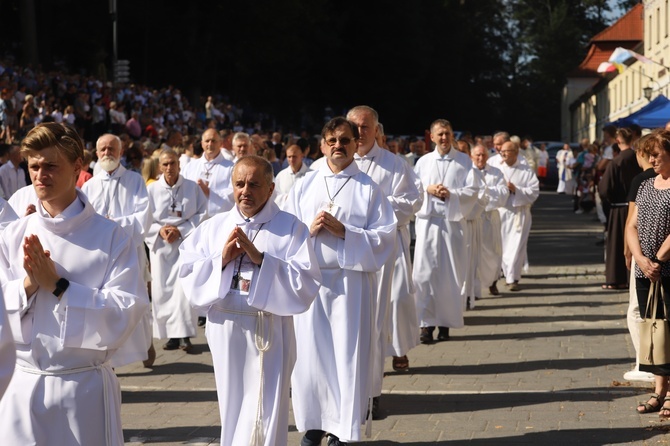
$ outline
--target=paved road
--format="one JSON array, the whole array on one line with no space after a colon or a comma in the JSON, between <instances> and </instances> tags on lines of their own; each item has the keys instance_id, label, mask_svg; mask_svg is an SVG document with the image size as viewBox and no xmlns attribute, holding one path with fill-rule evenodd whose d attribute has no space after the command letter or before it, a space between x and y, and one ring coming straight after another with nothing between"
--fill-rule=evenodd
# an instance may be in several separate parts
<instances>
[{"instance_id":1,"label":"paved road","mask_svg":"<svg viewBox=\"0 0 670 446\"><path fill-rule=\"evenodd\" d=\"M380 446L444 444L501 445L537 444L552 445L669 444L670 422L660 422L656 414L640 416L634 412L637 403L649 390L649 384L623 382L622 374L631 368L634 351L626 327L627 292L602 292L599 287L603 280L602 249L594 245L602 230L592 215L573 215L568 197L544 192L533 209L534 222L529 251L531 269L521 282L523 290L496 298L485 296L466 314L466 328L452 331L452 341L420 346L410 352L411 371L400 374L393 371L388 360L381 407L384 418L373 423L372 438L360 444ZM118 369L123 392L122 416L127 444L196 445L218 444L219 424L211 358L202 334L195 340L196 354L160 351L152 371L137 364ZM289 425L289 444L298 445L301 435Z\"/></svg>"}]
</instances>

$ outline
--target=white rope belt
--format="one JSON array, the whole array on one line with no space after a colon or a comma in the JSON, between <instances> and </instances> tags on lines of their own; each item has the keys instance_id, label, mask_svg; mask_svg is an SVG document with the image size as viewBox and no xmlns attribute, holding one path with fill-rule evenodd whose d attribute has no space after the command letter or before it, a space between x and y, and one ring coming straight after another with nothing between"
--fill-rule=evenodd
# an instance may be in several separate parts
<instances>
[{"instance_id":1,"label":"white rope belt","mask_svg":"<svg viewBox=\"0 0 670 446\"><path fill-rule=\"evenodd\" d=\"M44 376L59 376L68 375L95 370L101 370L104 368L110 368L109 363L108 362L99 365L87 366L67 369L53 370L43 370L31 367L27 367L17 363L15 367L26 373ZM110 420L109 403L111 395L112 384L109 378L109 374L102 371L103 385L103 400L105 416L105 428L106 444L111 446L112 444L111 421Z\"/></svg>"},{"instance_id":2,"label":"white rope belt","mask_svg":"<svg viewBox=\"0 0 670 446\"><path fill-rule=\"evenodd\" d=\"M260 379L256 418L250 441L250 446L260 446L264 444L265 437L263 426L263 409L262 404L263 400L264 370L264 353L268 351L271 345L272 337L272 313L259 310L252 311L248 310L239 310L215 306L215 309L222 312L232 314L256 317L256 326L254 335L255 345L259 353ZM266 319L269 319L268 323L269 327L266 333Z\"/></svg>"}]
</instances>

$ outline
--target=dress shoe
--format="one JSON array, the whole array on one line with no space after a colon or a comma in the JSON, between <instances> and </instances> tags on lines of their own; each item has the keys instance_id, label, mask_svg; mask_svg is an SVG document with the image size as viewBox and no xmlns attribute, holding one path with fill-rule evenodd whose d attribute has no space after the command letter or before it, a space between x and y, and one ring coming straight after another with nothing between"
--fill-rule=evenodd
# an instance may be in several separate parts
<instances>
[{"instance_id":1,"label":"dress shoe","mask_svg":"<svg viewBox=\"0 0 670 446\"><path fill-rule=\"evenodd\" d=\"M499 296L500 294L499 290L498 292L497 284L494 282L489 288L489 293L493 296Z\"/></svg>"},{"instance_id":2,"label":"dress shoe","mask_svg":"<svg viewBox=\"0 0 670 446\"><path fill-rule=\"evenodd\" d=\"M515 283L508 284L508 287L509 291L514 291L512 292L520 291L520 288L518 282L513 282Z\"/></svg>"},{"instance_id":3,"label":"dress shoe","mask_svg":"<svg viewBox=\"0 0 670 446\"><path fill-rule=\"evenodd\" d=\"M198 317L197 324L198 327L204 327L206 324L206 317Z\"/></svg>"},{"instance_id":4,"label":"dress shoe","mask_svg":"<svg viewBox=\"0 0 670 446\"><path fill-rule=\"evenodd\" d=\"M434 328L436 327L421 327L420 340L421 344L428 344L432 342L433 342L433 336Z\"/></svg>"},{"instance_id":5,"label":"dress shoe","mask_svg":"<svg viewBox=\"0 0 670 446\"><path fill-rule=\"evenodd\" d=\"M323 437L325 436L325 432L321 430L307 430L300 443L300 446L319 446Z\"/></svg>"},{"instance_id":6,"label":"dress shoe","mask_svg":"<svg viewBox=\"0 0 670 446\"><path fill-rule=\"evenodd\" d=\"M145 360L143 362L144 367L149 368L153 366L156 356L156 352L153 343L152 343L149 348L147 353L149 357Z\"/></svg>"},{"instance_id":7,"label":"dress shoe","mask_svg":"<svg viewBox=\"0 0 670 446\"><path fill-rule=\"evenodd\" d=\"M163 346L164 351L165 350L175 350L179 348L180 346L180 340L176 338L170 338Z\"/></svg>"},{"instance_id":8,"label":"dress shoe","mask_svg":"<svg viewBox=\"0 0 670 446\"><path fill-rule=\"evenodd\" d=\"M347 443L340 441L339 438L331 434L329 434L327 438L327 446L345 446L348 444Z\"/></svg>"},{"instance_id":9,"label":"dress shoe","mask_svg":"<svg viewBox=\"0 0 670 446\"><path fill-rule=\"evenodd\" d=\"M190 340L191 339L187 337L185 338L180 339L179 344L179 348L187 353L189 353L193 350L193 346Z\"/></svg>"},{"instance_id":10,"label":"dress shoe","mask_svg":"<svg viewBox=\"0 0 670 446\"><path fill-rule=\"evenodd\" d=\"M439 341L445 341L449 340L449 328L447 327L439 327L439 329L437 339Z\"/></svg>"},{"instance_id":11,"label":"dress shoe","mask_svg":"<svg viewBox=\"0 0 670 446\"><path fill-rule=\"evenodd\" d=\"M380 398L378 395L377 397L373 397L372 406L372 419L375 420L379 420L380 418L380 408L379 410L380 404Z\"/></svg>"}]
</instances>

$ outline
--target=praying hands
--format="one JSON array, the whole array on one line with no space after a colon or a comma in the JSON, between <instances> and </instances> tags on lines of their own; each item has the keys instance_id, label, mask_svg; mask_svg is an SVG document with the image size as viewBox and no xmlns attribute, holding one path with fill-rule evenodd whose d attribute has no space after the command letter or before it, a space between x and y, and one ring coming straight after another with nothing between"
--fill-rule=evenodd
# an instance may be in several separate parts
<instances>
[{"instance_id":1,"label":"praying hands","mask_svg":"<svg viewBox=\"0 0 670 446\"><path fill-rule=\"evenodd\" d=\"M172 225L165 225L159 230L159 234L164 241L171 244L178 240L182 236L178 228Z\"/></svg>"},{"instance_id":2,"label":"praying hands","mask_svg":"<svg viewBox=\"0 0 670 446\"><path fill-rule=\"evenodd\" d=\"M44 250L38 237L33 234L24 238L24 243L23 247L24 255L24 260L23 265L27 275L24 281L24 287L27 296L34 294L40 286L50 290L55 289L59 277L49 251Z\"/></svg>"},{"instance_id":3,"label":"praying hands","mask_svg":"<svg viewBox=\"0 0 670 446\"><path fill-rule=\"evenodd\" d=\"M321 229L325 229L335 236L344 239L345 237L345 228L343 224L329 213L325 211L320 211L310 226L310 233L312 237L316 236Z\"/></svg>"},{"instance_id":4,"label":"praying hands","mask_svg":"<svg viewBox=\"0 0 670 446\"><path fill-rule=\"evenodd\" d=\"M222 252L222 266L224 267L231 261L242 255L247 255L250 261L257 265L260 265L263 259L263 255L255 246L251 240L246 235L241 227L235 227L229 236Z\"/></svg>"}]
</instances>

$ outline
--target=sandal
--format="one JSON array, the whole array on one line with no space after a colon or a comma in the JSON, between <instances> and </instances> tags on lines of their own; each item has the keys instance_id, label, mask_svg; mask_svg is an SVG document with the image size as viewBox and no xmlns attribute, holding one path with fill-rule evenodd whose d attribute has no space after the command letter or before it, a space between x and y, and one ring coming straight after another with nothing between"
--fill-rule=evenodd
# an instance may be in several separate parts
<instances>
[{"instance_id":1,"label":"sandal","mask_svg":"<svg viewBox=\"0 0 670 446\"><path fill-rule=\"evenodd\" d=\"M670 406L666 406L665 402L670 402L670 397L667 396L663 399L663 403L659 409L659 418L663 419L667 419L670 418Z\"/></svg>"},{"instance_id":2,"label":"sandal","mask_svg":"<svg viewBox=\"0 0 670 446\"><path fill-rule=\"evenodd\" d=\"M393 356L392 366L395 371L407 371L409 367L409 361L406 355L405 355L401 357Z\"/></svg>"},{"instance_id":3,"label":"sandal","mask_svg":"<svg viewBox=\"0 0 670 446\"><path fill-rule=\"evenodd\" d=\"M662 404L660 400L660 396L656 393L652 393L649 400L654 399L660 404L654 405L650 404L649 401L640 403L636 409L637 414L643 414L656 412L661 410ZM670 400L667 396L663 401ZM640 410L640 407L643 407L643 410ZM670 412L670 408L666 409ZM667 416L670 417L670 415Z\"/></svg>"}]
</instances>

